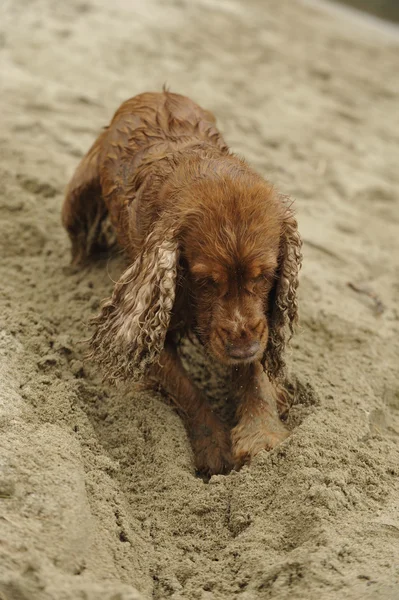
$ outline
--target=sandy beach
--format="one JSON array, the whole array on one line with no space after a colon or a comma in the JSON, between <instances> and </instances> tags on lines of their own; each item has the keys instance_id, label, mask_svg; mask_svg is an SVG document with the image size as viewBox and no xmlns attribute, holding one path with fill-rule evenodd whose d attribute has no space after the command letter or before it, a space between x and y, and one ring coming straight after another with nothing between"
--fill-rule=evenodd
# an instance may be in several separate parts
<instances>
[{"instance_id":1,"label":"sandy beach","mask_svg":"<svg viewBox=\"0 0 399 600\"><path fill-rule=\"evenodd\" d=\"M399 109L399 35L302 1L77 0L57 4L48 0L15 0L1 4L0 14L0 600L231 600L335 600L394 600L399 598ZM120 253L80 270L70 268L69 241L59 219L65 187L79 161L122 101L142 91L157 91L165 84L213 111L228 145L294 200L305 250L300 282L300 328L290 347L288 381L294 400L287 420L293 435L274 451L260 453L250 467L204 482L196 477L190 445L179 417L159 394L134 385L107 386L96 366L84 360L88 324L125 265ZM223 399L223 386L202 360L193 363L210 396ZM188 361L198 351L186 348Z\"/></svg>"}]
</instances>

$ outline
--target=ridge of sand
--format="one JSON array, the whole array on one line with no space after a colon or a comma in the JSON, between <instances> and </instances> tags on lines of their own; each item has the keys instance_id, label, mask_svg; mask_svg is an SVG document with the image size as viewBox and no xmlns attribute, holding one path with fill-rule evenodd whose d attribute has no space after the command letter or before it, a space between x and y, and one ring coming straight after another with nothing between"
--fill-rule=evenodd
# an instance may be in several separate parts
<instances>
[{"instance_id":1,"label":"ridge of sand","mask_svg":"<svg viewBox=\"0 0 399 600\"><path fill-rule=\"evenodd\" d=\"M363 28L298 2L152 0L148 2L73 0L63 3L17 0L2 4L1 26L0 225L0 323L0 596L9 600L87 600L272 598L278 600L393 599L398 597L399 561L398 469L399 427L398 323L399 127L398 45L391 37L372 36ZM69 243L59 221L63 190L78 161L122 100L147 89L160 89L165 80L175 91L184 93L214 111L229 145L296 200L304 247L304 266L301 278L301 326L290 355L290 376L297 402L289 415L294 435L273 453L262 453L248 470L212 478L208 485L195 478L190 448L181 421L157 394L126 387L111 389L103 385L94 366L82 363L88 320L111 290L113 280L123 268L122 256L78 272L69 269ZM387 307L383 315L375 315L372 300L346 284L367 284ZM206 366L198 369L198 378L206 379Z\"/></svg>"}]
</instances>

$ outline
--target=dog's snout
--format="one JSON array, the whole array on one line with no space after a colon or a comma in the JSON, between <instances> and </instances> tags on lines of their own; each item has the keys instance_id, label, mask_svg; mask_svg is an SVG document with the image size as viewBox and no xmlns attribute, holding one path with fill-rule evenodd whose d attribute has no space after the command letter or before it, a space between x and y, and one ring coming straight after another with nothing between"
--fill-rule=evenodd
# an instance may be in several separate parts
<instances>
[{"instance_id":1,"label":"dog's snout","mask_svg":"<svg viewBox=\"0 0 399 600\"><path fill-rule=\"evenodd\" d=\"M238 328L235 324L225 324L219 327L218 332L219 340L222 342L225 355L231 359L242 361L250 360L259 354L262 342L258 329L260 328L261 321L256 321L253 325L248 323L244 326Z\"/></svg>"},{"instance_id":2,"label":"dog's snout","mask_svg":"<svg viewBox=\"0 0 399 600\"><path fill-rule=\"evenodd\" d=\"M260 348L260 344L259 341L251 341L253 342L242 344L227 344L227 350L228 354L231 358L238 359L242 360L250 358L257 354Z\"/></svg>"}]
</instances>

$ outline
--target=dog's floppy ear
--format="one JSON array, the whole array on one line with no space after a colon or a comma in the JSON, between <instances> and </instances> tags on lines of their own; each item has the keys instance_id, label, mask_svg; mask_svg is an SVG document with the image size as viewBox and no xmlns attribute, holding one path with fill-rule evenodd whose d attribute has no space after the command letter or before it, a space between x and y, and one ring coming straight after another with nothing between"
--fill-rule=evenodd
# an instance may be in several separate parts
<instances>
[{"instance_id":1,"label":"dog's floppy ear","mask_svg":"<svg viewBox=\"0 0 399 600\"><path fill-rule=\"evenodd\" d=\"M91 356L100 363L104 371L105 378L112 381L129 378L137 381L151 364L156 362L164 346L165 337L169 326L172 308L174 303L178 256L178 242L174 230L165 231L159 224L147 238L140 253L134 262L122 275L116 284L112 297L103 304L99 315L92 320L95 330L90 342L92 352Z\"/></svg>"},{"instance_id":2,"label":"dog's floppy ear","mask_svg":"<svg viewBox=\"0 0 399 600\"><path fill-rule=\"evenodd\" d=\"M264 368L271 379L279 378L282 374L285 366L284 353L287 340L287 327L289 331L289 340L293 333L294 327L298 320L298 304L297 297L298 277L302 262L302 255L301 250L302 242L297 227L297 222L290 206L287 206L284 218L282 234L280 244L279 262L276 282L270 296L269 331L269 337L267 347L263 359ZM289 199L283 198L284 203Z\"/></svg>"}]
</instances>

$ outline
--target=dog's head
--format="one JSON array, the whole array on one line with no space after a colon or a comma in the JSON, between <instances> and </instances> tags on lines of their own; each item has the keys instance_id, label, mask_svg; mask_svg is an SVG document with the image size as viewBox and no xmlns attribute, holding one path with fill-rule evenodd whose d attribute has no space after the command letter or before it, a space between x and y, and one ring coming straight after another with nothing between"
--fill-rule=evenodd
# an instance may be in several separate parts
<instances>
[{"instance_id":1,"label":"dog's head","mask_svg":"<svg viewBox=\"0 0 399 600\"><path fill-rule=\"evenodd\" d=\"M298 274L301 262L300 239L290 204L275 192L269 184L241 163L236 167L210 164L187 183L174 189L169 207L156 224L133 265L126 270L117 284L112 298L103 306L92 341L92 349L112 378L140 375L157 359L163 347L173 311L176 306L176 281L185 288L185 297L189 299L182 310L191 311L194 330L211 356L225 364L238 364L261 360L270 378L278 377L283 368L287 326L292 331L297 318L297 296Z\"/></svg>"}]
</instances>

